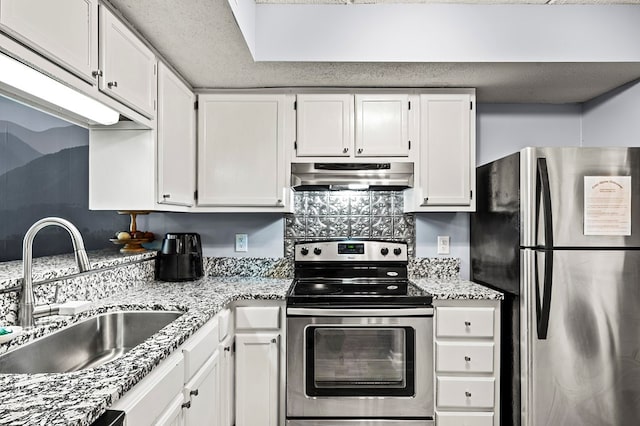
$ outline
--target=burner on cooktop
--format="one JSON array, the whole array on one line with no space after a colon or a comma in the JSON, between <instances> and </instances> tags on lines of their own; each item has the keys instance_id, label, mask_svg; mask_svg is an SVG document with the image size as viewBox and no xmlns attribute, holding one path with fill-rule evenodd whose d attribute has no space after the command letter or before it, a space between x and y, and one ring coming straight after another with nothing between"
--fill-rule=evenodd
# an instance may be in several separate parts
<instances>
[{"instance_id":1,"label":"burner on cooktop","mask_svg":"<svg viewBox=\"0 0 640 426\"><path fill-rule=\"evenodd\" d=\"M339 294L343 291L341 288L334 284L318 282L309 282L307 283L299 283L296 289L296 293L303 295L330 295Z\"/></svg>"}]
</instances>

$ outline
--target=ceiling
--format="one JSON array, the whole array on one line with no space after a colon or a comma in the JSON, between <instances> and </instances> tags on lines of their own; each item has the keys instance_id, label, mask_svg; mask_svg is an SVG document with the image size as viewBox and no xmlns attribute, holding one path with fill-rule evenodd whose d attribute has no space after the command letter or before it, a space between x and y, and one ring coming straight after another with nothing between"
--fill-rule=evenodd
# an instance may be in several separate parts
<instances>
[{"instance_id":1,"label":"ceiling","mask_svg":"<svg viewBox=\"0 0 640 426\"><path fill-rule=\"evenodd\" d=\"M328 87L476 87L479 102L510 103L569 103L586 101L628 82L640 78L640 62L619 63L603 62L579 63L383 63L325 62L321 63L301 62L254 62L226 0L191 0L178 2L170 0L109 0L111 4L123 15L194 88ZM484 3L623 4L640 4L640 0L603 1L599 0L538 0L520 1L470 0L464 1L420 0L257 0L263 3L368 3L402 2L423 3L435 2Z\"/></svg>"}]
</instances>

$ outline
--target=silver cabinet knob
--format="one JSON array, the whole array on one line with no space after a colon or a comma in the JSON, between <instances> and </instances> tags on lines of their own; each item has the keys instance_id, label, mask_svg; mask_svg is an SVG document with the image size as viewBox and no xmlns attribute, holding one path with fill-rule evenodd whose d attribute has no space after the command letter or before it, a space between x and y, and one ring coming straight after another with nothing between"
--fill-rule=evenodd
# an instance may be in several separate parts
<instances>
[{"instance_id":1,"label":"silver cabinet knob","mask_svg":"<svg viewBox=\"0 0 640 426\"><path fill-rule=\"evenodd\" d=\"M359 154L363 152L363 150L364 149L360 148L357 150L357 154L358 152Z\"/></svg>"},{"instance_id":2,"label":"silver cabinet knob","mask_svg":"<svg viewBox=\"0 0 640 426\"><path fill-rule=\"evenodd\" d=\"M184 403L180 406L183 408L189 409L191 406L191 401L188 401Z\"/></svg>"},{"instance_id":3,"label":"silver cabinet knob","mask_svg":"<svg viewBox=\"0 0 640 426\"><path fill-rule=\"evenodd\" d=\"M98 77L102 77L103 75L103 71L101 70L94 70L96 71L92 71L92 75L94 78Z\"/></svg>"},{"instance_id":4,"label":"silver cabinet knob","mask_svg":"<svg viewBox=\"0 0 640 426\"><path fill-rule=\"evenodd\" d=\"M114 82L108 82L107 85L110 89L111 88L118 87L118 85L117 81L112 81Z\"/></svg>"},{"instance_id":5,"label":"silver cabinet knob","mask_svg":"<svg viewBox=\"0 0 640 426\"><path fill-rule=\"evenodd\" d=\"M471 322L469 321L465 321L465 325L466 327L470 327L471 326Z\"/></svg>"},{"instance_id":6,"label":"silver cabinet knob","mask_svg":"<svg viewBox=\"0 0 640 426\"><path fill-rule=\"evenodd\" d=\"M466 362L470 362L471 360L472 359L468 356L465 356L464 358Z\"/></svg>"},{"instance_id":7,"label":"silver cabinet knob","mask_svg":"<svg viewBox=\"0 0 640 426\"><path fill-rule=\"evenodd\" d=\"M277 339L275 338L274 337L271 341L271 343L275 343L273 344L277 343Z\"/></svg>"},{"instance_id":8,"label":"silver cabinet knob","mask_svg":"<svg viewBox=\"0 0 640 426\"><path fill-rule=\"evenodd\" d=\"M231 348L230 346L226 346L225 348L224 346L224 351L229 352L230 352Z\"/></svg>"},{"instance_id":9,"label":"silver cabinet knob","mask_svg":"<svg viewBox=\"0 0 640 426\"><path fill-rule=\"evenodd\" d=\"M199 394L199 390L197 389L190 391L190 395L195 396L197 396Z\"/></svg>"},{"instance_id":10,"label":"silver cabinet knob","mask_svg":"<svg viewBox=\"0 0 640 426\"><path fill-rule=\"evenodd\" d=\"M343 153L348 153L348 148L343 148L343 152L342 150Z\"/></svg>"},{"instance_id":11,"label":"silver cabinet knob","mask_svg":"<svg viewBox=\"0 0 640 426\"><path fill-rule=\"evenodd\" d=\"M468 391L465 391L465 395L468 399L469 398L473 395Z\"/></svg>"},{"instance_id":12,"label":"silver cabinet knob","mask_svg":"<svg viewBox=\"0 0 640 426\"><path fill-rule=\"evenodd\" d=\"M162 195L163 199L167 199L171 197L171 195L169 194L164 194Z\"/></svg>"}]
</instances>

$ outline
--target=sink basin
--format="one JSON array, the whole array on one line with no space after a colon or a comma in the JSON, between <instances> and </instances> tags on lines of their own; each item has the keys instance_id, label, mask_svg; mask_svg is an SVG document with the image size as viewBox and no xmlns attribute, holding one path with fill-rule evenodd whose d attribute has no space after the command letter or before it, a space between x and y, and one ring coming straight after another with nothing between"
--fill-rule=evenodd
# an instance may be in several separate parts
<instances>
[{"instance_id":1,"label":"sink basin","mask_svg":"<svg viewBox=\"0 0 640 426\"><path fill-rule=\"evenodd\" d=\"M117 359L137 345L183 314L183 312L171 311L127 311L105 313L87 319L35 340L1 356L0 357L0 373L38 373L53 372L58 373L75 371L98 366Z\"/></svg>"}]
</instances>

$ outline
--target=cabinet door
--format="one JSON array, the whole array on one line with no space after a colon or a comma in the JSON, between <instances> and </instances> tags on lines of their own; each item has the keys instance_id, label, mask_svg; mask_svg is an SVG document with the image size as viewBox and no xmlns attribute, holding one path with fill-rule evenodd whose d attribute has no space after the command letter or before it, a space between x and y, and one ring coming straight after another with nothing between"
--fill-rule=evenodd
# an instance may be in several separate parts
<instances>
[{"instance_id":1,"label":"cabinet door","mask_svg":"<svg viewBox=\"0 0 640 426\"><path fill-rule=\"evenodd\" d=\"M220 365L220 371L221 375L220 384L220 409L221 417L220 426L233 426L235 422L235 353L233 349L234 339L234 335L230 335L220 343L220 354L221 358Z\"/></svg>"},{"instance_id":2,"label":"cabinet door","mask_svg":"<svg viewBox=\"0 0 640 426\"><path fill-rule=\"evenodd\" d=\"M98 0L71 0L61 1L39 0L1 0L0 5L0 27L5 31L78 76L94 84L96 78L91 74L98 69L98 61L97 37L98 31Z\"/></svg>"},{"instance_id":3,"label":"cabinet door","mask_svg":"<svg viewBox=\"0 0 640 426\"><path fill-rule=\"evenodd\" d=\"M181 402L184 383L184 360L182 355L179 351L173 353L112 405L112 409L126 411L125 422L127 426L142 426L156 424L162 420L168 422L176 417L171 415L172 407L175 408L176 395L180 396Z\"/></svg>"},{"instance_id":4,"label":"cabinet door","mask_svg":"<svg viewBox=\"0 0 640 426\"><path fill-rule=\"evenodd\" d=\"M175 205L190 206L194 205L196 155L195 118L195 96L187 86L164 64L160 63L158 67L158 193L158 203Z\"/></svg>"},{"instance_id":5,"label":"cabinet door","mask_svg":"<svg viewBox=\"0 0 640 426\"><path fill-rule=\"evenodd\" d=\"M296 154L298 157L313 156L321 157L326 156L338 156L349 157L353 146L354 136L354 116L353 95L347 94L311 94L307 95L297 95L297 142Z\"/></svg>"},{"instance_id":6,"label":"cabinet door","mask_svg":"<svg viewBox=\"0 0 640 426\"><path fill-rule=\"evenodd\" d=\"M409 104L408 95L395 94L387 95L355 95L356 125L355 142L356 156L408 156L409 151L408 128L408 114Z\"/></svg>"},{"instance_id":7,"label":"cabinet door","mask_svg":"<svg viewBox=\"0 0 640 426\"><path fill-rule=\"evenodd\" d=\"M437 206L441 205L462 206L471 204L471 168L476 166L471 157L471 144L475 142L471 140L471 96L466 94L430 94L421 96L420 186L422 190L422 206Z\"/></svg>"},{"instance_id":8,"label":"cabinet door","mask_svg":"<svg viewBox=\"0 0 640 426\"><path fill-rule=\"evenodd\" d=\"M193 378L185 385L184 394L187 406L185 413L185 426L202 426L207 425L216 426L220 426L220 408L219 404L220 398L220 360L219 353L217 350Z\"/></svg>"},{"instance_id":9,"label":"cabinet door","mask_svg":"<svg viewBox=\"0 0 640 426\"><path fill-rule=\"evenodd\" d=\"M198 128L198 206L284 206L283 199L285 183L284 128L284 95L200 95L199 99Z\"/></svg>"},{"instance_id":10,"label":"cabinet door","mask_svg":"<svg viewBox=\"0 0 640 426\"><path fill-rule=\"evenodd\" d=\"M104 7L100 7L100 36L99 40L100 54L100 65L103 75L99 80L99 88L110 96L130 106L149 118L153 118L155 112L156 92L156 58L152 51L145 46L126 26Z\"/></svg>"},{"instance_id":11,"label":"cabinet door","mask_svg":"<svg viewBox=\"0 0 640 426\"><path fill-rule=\"evenodd\" d=\"M236 337L236 355L237 359L236 378L236 426L278 426L279 392L279 333L264 333L250 334L238 333Z\"/></svg>"},{"instance_id":12,"label":"cabinet door","mask_svg":"<svg viewBox=\"0 0 640 426\"><path fill-rule=\"evenodd\" d=\"M183 396L181 392L174 398L166 409L154 423L154 426L184 426L183 409ZM126 421L126 415L125 417L125 423Z\"/></svg>"}]
</instances>

